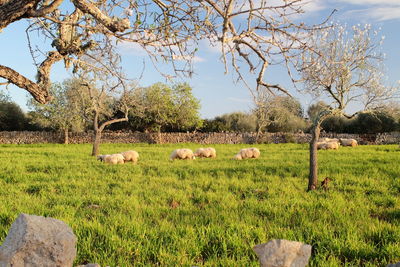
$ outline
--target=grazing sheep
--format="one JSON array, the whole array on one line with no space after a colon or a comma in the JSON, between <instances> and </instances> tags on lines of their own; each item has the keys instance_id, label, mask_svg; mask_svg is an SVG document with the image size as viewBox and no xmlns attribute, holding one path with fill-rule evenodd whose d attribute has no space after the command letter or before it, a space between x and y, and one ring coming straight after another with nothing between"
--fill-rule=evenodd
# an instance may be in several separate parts
<instances>
[{"instance_id":1,"label":"grazing sheep","mask_svg":"<svg viewBox=\"0 0 400 267\"><path fill-rule=\"evenodd\" d=\"M322 150L332 149L337 150L339 147L339 143L337 142L333 142L334 141L330 142L318 142L317 145L317 150L324 149Z\"/></svg>"},{"instance_id":2,"label":"grazing sheep","mask_svg":"<svg viewBox=\"0 0 400 267\"><path fill-rule=\"evenodd\" d=\"M357 141L354 139L341 139L343 138L339 139L340 142L342 146L349 146L354 147L358 145Z\"/></svg>"},{"instance_id":3,"label":"grazing sheep","mask_svg":"<svg viewBox=\"0 0 400 267\"><path fill-rule=\"evenodd\" d=\"M322 137L321 142L339 142L339 139L337 138L323 138Z\"/></svg>"},{"instance_id":4,"label":"grazing sheep","mask_svg":"<svg viewBox=\"0 0 400 267\"><path fill-rule=\"evenodd\" d=\"M339 149L339 143L337 142L327 142L326 145L326 149L331 149L335 150Z\"/></svg>"},{"instance_id":5,"label":"grazing sheep","mask_svg":"<svg viewBox=\"0 0 400 267\"><path fill-rule=\"evenodd\" d=\"M177 149L172 152L170 156L170 160L181 159L195 159L195 157L192 150L184 148L182 149Z\"/></svg>"},{"instance_id":6,"label":"grazing sheep","mask_svg":"<svg viewBox=\"0 0 400 267\"><path fill-rule=\"evenodd\" d=\"M326 142L317 142L317 150L324 149L326 149Z\"/></svg>"},{"instance_id":7,"label":"grazing sheep","mask_svg":"<svg viewBox=\"0 0 400 267\"><path fill-rule=\"evenodd\" d=\"M260 156L260 152L258 148L245 148L240 150L239 153L234 156L234 159L239 160L249 158L258 158Z\"/></svg>"},{"instance_id":8,"label":"grazing sheep","mask_svg":"<svg viewBox=\"0 0 400 267\"><path fill-rule=\"evenodd\" d=\"M194 156L199 157L211 158L215 158L216 156L216 150L214 148L210 147L206 148L200 148L195 151Z\"/></svg>"},{"instance_id":9,"label":"grazing sheep","mask_svg":"<svg viewBox=\"0 0 400 267\"><path fill-rule=\"evenodd\" d=\"M124 158L124 160L125 162L130 161L132 161L134 164L137 163L138 159L139 159L139 155L138 152L131 150L123 152L119 153L122 154Z\"/></svg>"},{"instance_id":10,"label":"grazing sheep","mask_svg":"<svg viewBox=\"0 0 400 267\"><path fill-rule=\"evenodd\" d=\"M103 162L104 162L106 157L109 156L111 156L107 154L105 155L99 155L97 156L97 160L99 160Z\"/></svg>"},{"instance_id":11,"label":"grazing sheep","mask_svg":"<svg viewBox=\"0 0 400 267\"><path fill-rule=\"evenodd\" d=\"M242 156L241 156L240 152L234 156L233 159L236 160L242 160Z\"/></svg>"},{"instance_id":12,"label":"grazing sheep","mask_svg":"<svg viewBox=\"0 0 400 267\"><path fill-rule=\"evenodd\" d=\"M109 155L99 155L97 158L97 159L106 163L115 164L123 164L124 162L124 157L120 154L113 154Z\"/></svg>"}]
</instances>

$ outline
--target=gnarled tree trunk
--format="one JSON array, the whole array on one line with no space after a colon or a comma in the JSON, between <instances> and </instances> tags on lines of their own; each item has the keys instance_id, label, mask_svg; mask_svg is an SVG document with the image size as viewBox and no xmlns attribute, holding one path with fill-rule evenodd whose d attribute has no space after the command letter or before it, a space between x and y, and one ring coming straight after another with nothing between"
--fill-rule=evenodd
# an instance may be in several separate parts
<instances>
[{"instance_id":1,"label":"gnarled tree trunk","mask_svg":"<svg viewBox=\"0 0 400 267\"><path fill-rule=\"evenodd\" d=\"M318 182L318 167L317 148L317 144L320 134L320 123L318 123L312 126L312 137L309 148L310 154L309 176L308 191L316 189Z\"/></svg>"}]
</instances>

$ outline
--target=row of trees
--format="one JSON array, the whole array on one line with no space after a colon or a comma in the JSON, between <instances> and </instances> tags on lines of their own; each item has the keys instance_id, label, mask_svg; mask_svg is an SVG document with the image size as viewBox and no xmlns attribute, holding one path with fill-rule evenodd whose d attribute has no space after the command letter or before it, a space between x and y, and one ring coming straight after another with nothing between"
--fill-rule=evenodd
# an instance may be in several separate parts
<instances>
[{"instance_id":1,"label":"row of trees","mask_svg":"<svg viewBox=\"0 0 400 267\"><path fill-rule=\"evenodd\" d=\"M271 97L264 107L264 113L256 106L250 113L235 112L218 116L213 119L201 119L199 113L200 103L192 94L192 90L188 84L178 84L171 86L160 83L147 87L137 87L132 93L129 105L128 120L108 126L110 130L126 130L148 132L181 132L188 131L217 132L275 132L311 132L311 119L330 106L321 101L308 107L307 113L303 112L300 102L293 98L287 96ZM88 105L87 101L72 101L80 91L71 89L77 83L69 80L62 84L58 83L52 85L51 92L54 97L50 103L43 105L31 100L27 103L31 110L26 115L20 107L4 95L0 95L0 131L45 130L63 131L68 143L68 131L79 132L93 129L92 118L83 112L88 109L81 106ZM388 132L400 130L400 106L396 103L391 103L371 111L360 113L350 119L342 116L329 116L321 123L321 127L325 132L342 133L354 133L359 134ZM110 98L104 104L102 119L123 118L124 116L117 106L113 106L111 102L118 103L117 99ZM266 121L259 121L258 116L266 119Z\"/></svg>"}]
</instances>

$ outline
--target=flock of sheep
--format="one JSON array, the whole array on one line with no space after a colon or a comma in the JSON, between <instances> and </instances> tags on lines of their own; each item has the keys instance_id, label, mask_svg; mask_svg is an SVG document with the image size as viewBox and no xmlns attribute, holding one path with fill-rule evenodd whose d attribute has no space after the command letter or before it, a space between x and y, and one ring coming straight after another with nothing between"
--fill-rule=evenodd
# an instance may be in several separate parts
<instances>
[{"instance_id":1,"label":"flock of sheep","mask_svg":"<svg viewBox=\"0 0 400 267\"><path fill-rule=\"evenodd\" d=\"M354 139L344 139L340 138L340 139L335 138L333 139L327 138L323 138L322 141L317 143L317 148L318 150L323 149L323 150L332 149L336 150L338 149L340 145L345 146L349 146L354 147L358 145L357 141Z\"/></svg>"},{"instance_id":2,"label":"flock of sheep","mask_svg":"<svg viewBox=\"0 0 400 267\"><path fill-rule=\"evenodd\" d=\"M176 159L194 159L197 157L212 158L216 158L217 154L215 149L211 147L206 148L201 148L197 149L194 153L191 149L184 148L180 149L177 149L172 152L170 156L170 160L172 161ZM113 164L122 164L126 162L131 161L136 164L139 158L139 154L135 151L131 150L115 154L104 155L100 155L96 158L103 162ZM257 158L260 156L260 152L258 148L243 148L232 158L236 160L240 160L250 158Z\"/></svg>"},{"instance_id":3,"label":"flock of sheep","mask_svg":"<svg viewBox=\"0 0 400 267\"><path fill-rule=\"evenodd\" d=\"M191 149L184 148L175 150L171 153L170 158L171 161L178 159L189 159L193 160L197 157L210 158L216 158L217 154L215 149L211 147L206 148L201 148L197 149L194 153ZM132 150L114 154L104 155L100 155L96 158L101 161L112 164L122 164L126 162L132 161L134 164L138 162L139 156L138 152ZM349 146L354 147L358 145L357 141L354 139L336 139L324 138L319 142L317 144L317 149L321 149L325 150L332 149L337 150L340 145L345 146ZM258 148L245 148L240 150L232 159L239 160L251 158L257 158L260 156L260 152Z\"/></svg>"}]
</instances>

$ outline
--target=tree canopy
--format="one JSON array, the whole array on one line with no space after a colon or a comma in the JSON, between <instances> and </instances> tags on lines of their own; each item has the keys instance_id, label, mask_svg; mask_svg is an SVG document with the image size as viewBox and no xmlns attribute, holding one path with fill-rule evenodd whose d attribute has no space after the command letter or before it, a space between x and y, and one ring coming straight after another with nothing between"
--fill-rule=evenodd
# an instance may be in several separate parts
<instances>
[{"instance_id":1,"label":"tree canopy","mask_svg":"<svg viewBox=\"0 0 400 267\"><path fill-rule=\"evenodd\" d=\"M192 88L186 83L176 84L172 86L162 83L157 83L147 87L139 87L132 92L132 99L134 99L130 113L130 124L132 128L148 131L184 131L196 129L201 126L202 122L199 112L200 106L199 100L194 97L192 93Z\"/></svg>"}]
</instances>

